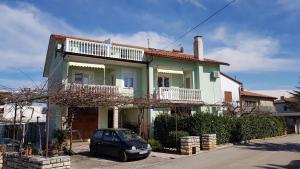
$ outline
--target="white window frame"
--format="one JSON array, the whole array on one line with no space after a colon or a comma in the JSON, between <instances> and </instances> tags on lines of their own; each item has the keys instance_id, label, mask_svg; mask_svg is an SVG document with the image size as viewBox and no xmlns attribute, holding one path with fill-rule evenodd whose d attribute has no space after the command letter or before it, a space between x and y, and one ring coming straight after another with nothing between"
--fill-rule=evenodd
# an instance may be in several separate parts
<instances>
[{"instance_id":1,"label":"white window frame","mask_svg":"<svg viewBox=\"0 0 300 169\"><path fill-rule=\"evenodd\" d=\"M167 74L158 74L157 76L157 80L156 84L157 82L157 86L159 89L158 78L161 77L163 81L162 82L163 86L161 87L165 87L164 84L165 77L166 78L170 79L169 80L169 86L167 87L172 87L172 76Z\"/></svg>"}]
</instances>

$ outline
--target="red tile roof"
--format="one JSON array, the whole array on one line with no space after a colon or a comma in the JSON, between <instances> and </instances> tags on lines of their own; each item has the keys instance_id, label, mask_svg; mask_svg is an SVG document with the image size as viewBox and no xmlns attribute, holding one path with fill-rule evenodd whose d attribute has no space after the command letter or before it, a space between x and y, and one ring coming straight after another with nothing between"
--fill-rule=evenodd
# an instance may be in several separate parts
<instances>
[{"instance_id":1,"label":"red tile roof","mask_svg":"<svg viewBox=\"0 0 300 169\"><path fill-rule=\"evenodd\" d=\"M275 97L266 95L252 92L243 90L240 91L241 98L243 96L250 97L254 97L265 98L274 100L278 98Z\"/></svg>"},{"instance_id":2,"label":"red tile roof","mask_svg":"<svg viewBox=\"0 0 300 169\"><path fill-rule=\"evenodd\" d=\"M198 59L194 57L194 55L184 53L173 51L162 50L149 48L140 47L140 46L131 45L116 43L112 43L112 44L120 46L136 48L144 50L145 54L158 56L163 57L172 58L181 59L198 62L203 62L209 64L214 64L225 65L229 66L229 64L228 63L214 60L205 58L204 59L203 61L199 61ZM52 34L51 36L58 40L65 40L66 38L70 38L74 39L83 40L94 42L98 42L102 43L103 41L89 39L76 37L70 36L61 35L57 34Z\"/></svg>"}]
</instances>

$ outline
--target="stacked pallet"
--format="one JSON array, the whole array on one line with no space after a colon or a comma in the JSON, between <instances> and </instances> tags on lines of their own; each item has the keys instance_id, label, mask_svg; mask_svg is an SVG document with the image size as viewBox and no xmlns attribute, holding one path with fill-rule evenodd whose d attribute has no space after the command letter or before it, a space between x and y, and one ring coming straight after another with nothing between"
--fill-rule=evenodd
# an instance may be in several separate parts
<instances>
[{"instance_id":1,"label":"stacked pallet","mask_svg":"<svg viewBox=\"0 0 300 169\"><path fill-rule=\"evenodd\" d=\"M210 150L216 148L216 140L217 142L216 134L203 134L202 137L202 145L201 143L202 150Z\"/></svg>"},{"instance_id":2,"label":"stacked pallet","mask_svg":"<svg viewBox=\"0 0 300 169\"><path fill-rule=\"evenodd\" d=\"M180 150L181 154L186 155L198 154L200 151L200 140L199 136L188 136L184 137L181 137L180 140Z\"/></svg>"}]
</instances>

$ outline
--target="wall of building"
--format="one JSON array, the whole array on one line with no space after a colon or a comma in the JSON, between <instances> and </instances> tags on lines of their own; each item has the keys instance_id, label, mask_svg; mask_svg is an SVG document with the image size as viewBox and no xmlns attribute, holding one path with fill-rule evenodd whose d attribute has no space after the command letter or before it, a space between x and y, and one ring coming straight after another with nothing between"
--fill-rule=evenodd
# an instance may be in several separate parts
<instances>
[{"instance_id":1,"label":"wall of building","mask_svg":"<svg viewBox=\"0 0 300 169\"><path fill-rule=\"evenodd\" d=\"M238 102L240 100L239 95L240 84L230 79L225 76L224 77L221 73L220 77L221 83L221 87L223 95L222 96L222 100L225 101L225 97L224 92L226 91L230 91L232 94L232 102Z\"/></svg>"}]
</instances>

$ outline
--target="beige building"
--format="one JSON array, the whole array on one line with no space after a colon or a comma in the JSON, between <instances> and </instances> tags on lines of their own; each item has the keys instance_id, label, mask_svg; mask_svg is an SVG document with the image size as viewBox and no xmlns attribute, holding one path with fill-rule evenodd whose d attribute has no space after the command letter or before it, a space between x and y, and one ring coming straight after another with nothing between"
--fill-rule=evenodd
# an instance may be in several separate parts
<instances>
[{"instance_id":1,"label":"beige building","mask_svg":"<svg viewBox=\"0 0 300 169\"><path fill-rule=\"evenodd\" d=\"M246 91L242 88L240 92L240 103L241 111L245 113L272 113L276 112L274 105L274 100L278 98L262 94Z\"/></svg>"}]
</instances>

